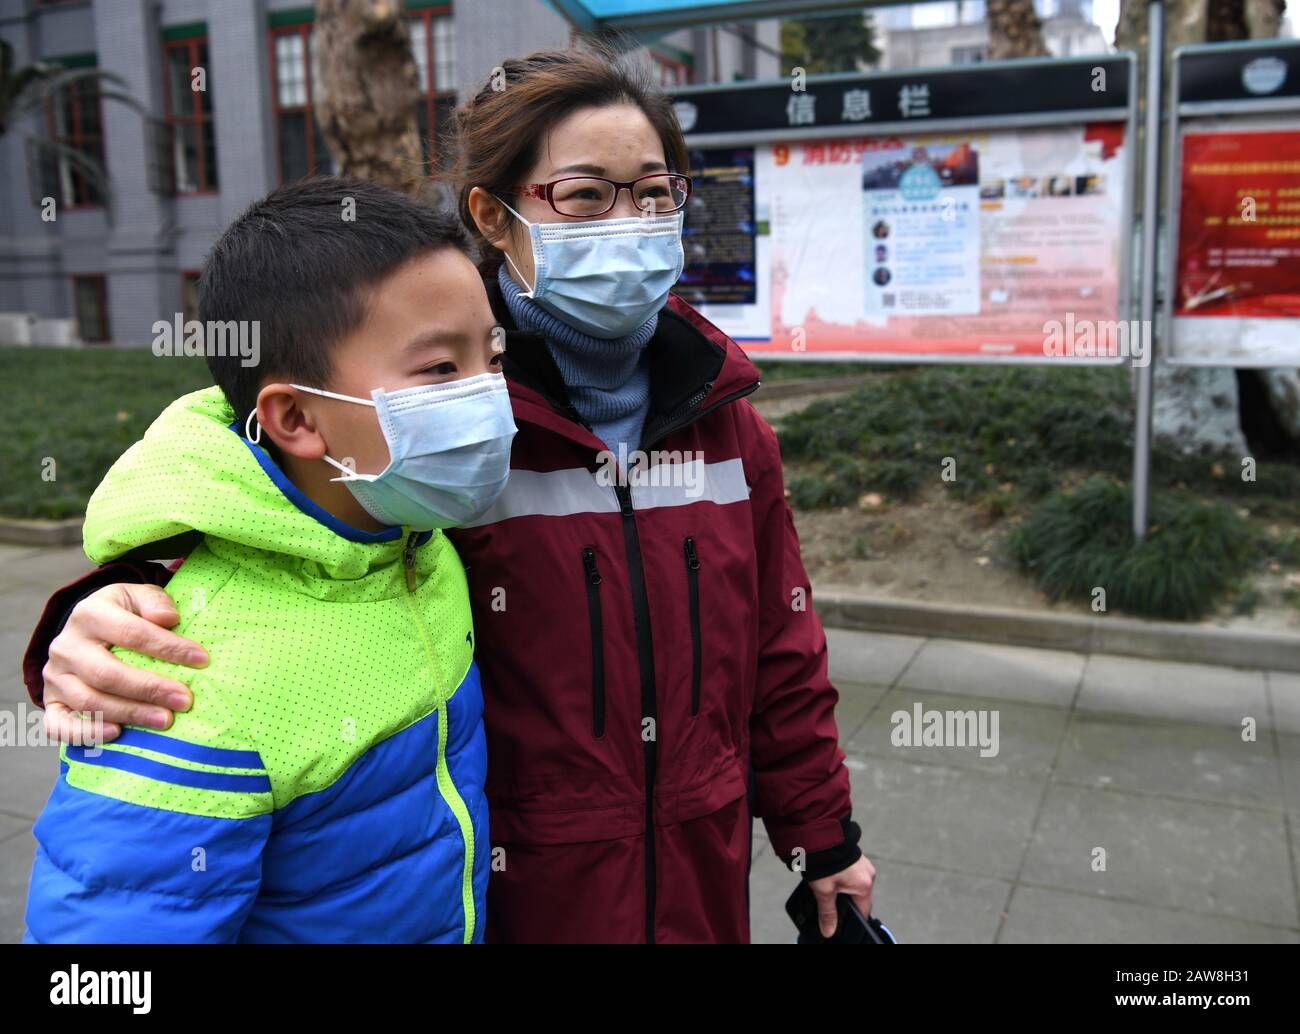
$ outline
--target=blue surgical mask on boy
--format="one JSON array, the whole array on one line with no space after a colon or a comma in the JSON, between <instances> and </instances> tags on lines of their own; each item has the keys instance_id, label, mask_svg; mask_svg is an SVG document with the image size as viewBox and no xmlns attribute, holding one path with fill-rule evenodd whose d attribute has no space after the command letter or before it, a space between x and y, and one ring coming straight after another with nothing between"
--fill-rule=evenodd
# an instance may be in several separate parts
<instances>
[{"instance_id":1,"label":"blue surgical mask on boy","mask_svg":"<svg viewBox=\"0 0 1300 1034\"><path fill-rule=\"evenodd\" d=\"M504 488L509 474L511 445L516 429L504 375L487 373L460 380L391 391L375 389L370 400L295 384L296 389L327 397L374 407L390 453L390 464L379 474L358 473L328 455L323 458L344 474L332 480L344 483L367 512L379 522L422 530L452 527L473 521L489 510Z\"/></svg>"},{"instance_id":2,"label":"blue surgical mask on boy","mask_svg":"<svg viewBox=\"0 0 1300 1034\"><path fill-rule=\"evenodd\" d=\"M685 264L681 239L682 211L660 215L576 222L535 223L529 221L503 201L504 207L529 228L536 280L526 295L569 325L594 337L610 339L629 335L663 307ZM528 285L508 254L506 258L522 284Z\"/></svg>"}]
</instances>

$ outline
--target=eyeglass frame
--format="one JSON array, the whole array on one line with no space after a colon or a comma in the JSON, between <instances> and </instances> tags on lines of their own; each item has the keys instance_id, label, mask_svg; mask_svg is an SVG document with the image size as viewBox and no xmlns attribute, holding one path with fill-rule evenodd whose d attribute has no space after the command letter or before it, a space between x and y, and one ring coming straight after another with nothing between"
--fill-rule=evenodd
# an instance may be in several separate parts
<instances>
[{"instance_id":1,"label":"eyeglass frame","mask_svg":"<svg viewBox=\"0 0 1300 1034\"><path fill-rule=\"evenodd\" d=\"M659 214L667 214L683 210L692 195L693 183L691 176L673 172L656 172L646 174L629 181L617 181L604 177L592 175L567 176L543 183L533 183L518 185L513 192L518 196L545 200L556 214L569 218L592 218L606 214L616 207L620 190L626 188L635 204L635 195L632 188L636 183L653 178L670 177L685 181L685 195L680 205ZM553 197L554 188L561 183L575 180L598 180L612 185L614 189L613 198L608 208L600 212L580 216L560 211L556 206Z\"/></svg>"}]
</instances>

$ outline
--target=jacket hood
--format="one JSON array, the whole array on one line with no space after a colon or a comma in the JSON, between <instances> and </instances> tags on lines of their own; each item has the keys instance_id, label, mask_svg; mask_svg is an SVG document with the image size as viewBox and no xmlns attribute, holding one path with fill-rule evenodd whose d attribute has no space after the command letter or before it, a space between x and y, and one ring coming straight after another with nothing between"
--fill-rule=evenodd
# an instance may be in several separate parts
<instances>
[{"instance_id":1,"label":"jacket hood","mask_svg":"<svg viewBox=\"0 0 1300 1034\"><path fill-rule=\"evenodd\" d=\"M97 565L128 556L138 559L163 559L185 555L205 536L321 564L329 578L356 578L398 557L405 542L401 527L372 533L352 527L320 508L293 485L262 448L249 442L232 426L236 416L220 389L214 386L182 396L163 411L142 437L117 460L89 500L83 532L84 550Z\"/></svg>"}]
</instances>

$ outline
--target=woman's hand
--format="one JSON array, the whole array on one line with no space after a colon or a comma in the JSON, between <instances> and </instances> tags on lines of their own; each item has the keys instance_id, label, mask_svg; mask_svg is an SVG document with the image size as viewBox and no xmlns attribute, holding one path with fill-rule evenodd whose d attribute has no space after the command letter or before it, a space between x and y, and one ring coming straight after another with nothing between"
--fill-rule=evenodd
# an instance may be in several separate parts
<instances>
[{"instance_id":1,"label":"woman's hand","mask_svg":"<svg viewBox=\"0 0 1300 1034\"><path fill-rule=\"evenodd\" d=\"M834 934L838 923L836 898L839 893L849 894L864 918L871 914L873 885L876 873L874 867L868 858L863 856L852 865L838 873L813 881L809 881L809 885L816 899L820 931L823 937L828 938Z\"/></svg>"},{"instance_id":2,"label":"woman's hand","mask_svg":"<svg viewBox=\"0 0 1300 1034\"><path fill-rule=\"evenodd\" d=\"M62 632L52 641L43 673L46 735L60 741L85 744L99 741L99 721L105 742L119 737L122 724L168 729L175 711L187 711L193 702L190 690L180 682L132 667L113 656L108 647L121 646L158 659L192 667L204 667L209 659L202 647L167 630L180 619L172 600L162 588L153 585L115 584L99 589L75 605Z\"/></svg>"}]
</instances>

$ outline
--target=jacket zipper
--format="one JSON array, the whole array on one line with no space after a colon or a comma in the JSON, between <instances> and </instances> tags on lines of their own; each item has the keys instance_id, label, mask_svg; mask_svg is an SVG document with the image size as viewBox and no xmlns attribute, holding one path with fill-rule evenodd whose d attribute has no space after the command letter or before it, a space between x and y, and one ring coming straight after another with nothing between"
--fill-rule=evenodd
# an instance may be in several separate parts
<instances>
[{"instance_id":1,"label":"jacket zipper","mask_svg":"<svg viewBox=\"0 0 1300 1034\"><path fill-rule=\"evenodd\" d=\"M592 723L593 735L597 738L603 737L605 725L605 684L601 603L599 589L602 579L599 573L594 548L584 548L582 552L591 634L592 658Z\"/></svg>"},{"instance_id":2,"label":"jacket zipper","mask_svg":"<svg viewBox=\"0 0 1300 1034\"><path fill-rule=\"evenodd\" d=\"M700 708L702 652L698 582L698 573L700 566L695 543L692 537L687 537L684 542L684 554L687 574L689 615L691 628L692 666L691 717L697 716Z\"/></svg>"},{"instance_id":3,"label":"jacket zipper","mask_svg":"<svg viewBox=\"0 0 1300 1034\"><path fill-rule=\"evenodd\" d=\"M646 591L644 570L629 486L617 484L614 489L619 503L637 639L641 694L643 761L645 792L645 937L648 944L655 944L656 872L654 805L654 790L657 767L657 707L650 613ZM751 394L760 386L761 381L756 381L697 412L688 412L685 418L673 421L658 431L653 439L643 442L641 448L647 449L668 435L692 423L722 406ZM690 411L712 390L713 382L707 382L683 409ZM590 426L579 417L571 402L564 407L565 414L589 430ZM648 740L645 734L646 721L651 722L652 735ZM593 588L588 577L589 600Z\"/></svg>"},{"instance_id":4,"label":"jacket zipper","mask_svg":"<svg viewBox=\"0 0 1300 1034\"><path fill-rule=\"evenodd\" d=\"M616 484L614 488L620 507L638 649L638 663L641 693L641 726L639 732L642 740L645 799L644 867L645 871L645 927L646 943L655 944L656 870L654 805L658 728L653 645L643 563L635 520L630 488L623 484Z\"/></svg>"},{"instance_id":5,"label":"jacket zipper","mask_svg":"<svg viewBox=\"0 0 1300 1034\"><path fill-rule=\"evenodd\" d=\"M627 485L615 484L615 491L620 507L637 639L641 692L643 763L645 790L645 935L647 944L655 944L656 872L654 797L657 756L658 722L650 612L645 585L645 577L630 489ZM707 407L667 426L641 447L645 449L682 427L686 426L722 406L750 394L758 388L760 382L755 382ZM648 741L644 732L647 720L651 721L652 735ZM712 387L711 381L697 395L702 399Z\"/></svg>"},{"instance_id":6,"label":"jacket zipper","mask_svg":"<svg viewBox=\"0 0 1300 1034\"><path fill-rule=\"evenodd\" d=\"M409 593L414 593L417 588L417 578L415 570L416 544L419 532L410 532L403 553L403 562L406 587Z\"/></svg>"},{"instance_id":7,"label":"jacket zipper","mask_svg":"<svg viewBox=\"0 0 1300 1034\"><path fill-rule=\"evenodd\" d=\"M693 423L721 407L751 394L761 386L761 381L757 381L720 399L698 412L689 412L684 419L675 420L655 431L654 436L642 442L641 449L647 450L671 434ZM702 399L712 387L711 381L689 401L694 403L696 397Z\"/></svg>"},{"instance_id":8,"label":"jacket zipper","mask_svg":"<svg viewBox=\"0 0 1300 1034\"><path fill-rule=\"evenodd\" d=\"M477 921L473 887L475 843L472 817L452 778L446 758L446 745L449 729L446 687L437 686L437 745L435 773L438 790L455 819L460 830L464 845L462 873L462 904L464 916L463 943L472 943ZM417 543L420 533L410 530L402 553L406 592L404 596L419 638L428 660L431 678L436 678L440 670L434 645L415 595L418 585L415 569Z\"/></svg>"}]
</instances>

